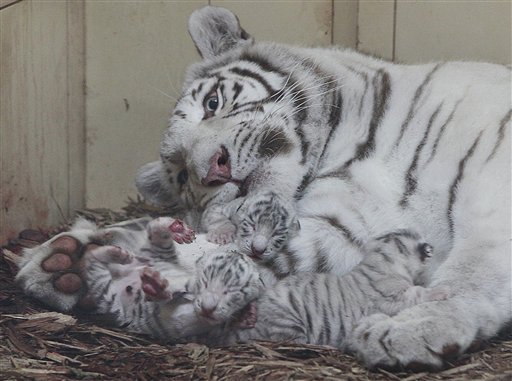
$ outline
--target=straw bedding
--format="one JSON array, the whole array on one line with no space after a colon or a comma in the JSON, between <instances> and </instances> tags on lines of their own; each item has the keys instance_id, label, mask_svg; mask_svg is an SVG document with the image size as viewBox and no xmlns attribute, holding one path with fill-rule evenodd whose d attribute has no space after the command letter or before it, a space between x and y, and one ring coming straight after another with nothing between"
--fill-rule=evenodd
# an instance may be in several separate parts
<instances>
[{"instance_id":1,"label":"straw bedding","mask_svg":"<svg viewBox=\"0 0 512 381\"><path fill-rule=\"evenodd\" d=\"M25 296L12 280L16 271L16 258L22 248L34 246L67 227L61 226L50 232L27 230L20 233L19 238L8 243L2 247L0 259L0 380L206 380L403 380L512 380L512 333L509 328L499 337L483 344L481 348L452 362L448 368L438 372L411 373L403 371L367 370L352 357L331 348L311 345L306 346L263 342L226 348L209 348L199 344L173 345L157 342L147 337L126 332L121 329L113 328L93 316L87 315L66 315L49 310L39 303ZM147 214L155 215L159 212L139 200L130 200L123 212L115 212L108 210L85 210L79 213L101 224L110 223Z\"/></svg>"}]
</instances>

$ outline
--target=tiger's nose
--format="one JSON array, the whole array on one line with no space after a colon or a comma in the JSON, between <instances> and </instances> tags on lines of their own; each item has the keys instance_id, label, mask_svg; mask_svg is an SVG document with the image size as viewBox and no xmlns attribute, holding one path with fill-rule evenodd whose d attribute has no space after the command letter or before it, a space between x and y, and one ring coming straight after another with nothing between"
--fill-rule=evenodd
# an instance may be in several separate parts
<instances>
[{"instance_id":1,"label":"tiger's nose","mask_svg":"<svg viewBox=\"0 0 512 381\"><path fill-rule=\"evenodd\" d=\"M203 316L208 317L212 317L213 312L216 310L217 306L217 304L216 303L206 302L203 301L201 304L200 314Z\"/></svg>"},{"instance_id":2,"label":"tiger's nose","mask_svg":"<svg viewBox=\"0 0 512 381\"><path fill-rule=\"evenodd\" d=\"M251 246L251 257L258 259L262 257L263 254L267 248L268 244L268 240L264 237L258 234L253 238L253 240Z\"/></svg>"},{"instance_id":3,"label":"tiger's nose","mask_svg":"<svg viewBox=\"0 0 512 381\"><path fill-rule=\"evenodd\" d=\"M225 147L221 147L221 149L212 156L209 161L210 166L207 175L201 181L202 185L207 186L213 186L225 184L231 180L231 167L230 163L229 154Z\"/></svg>"}]
</instances>

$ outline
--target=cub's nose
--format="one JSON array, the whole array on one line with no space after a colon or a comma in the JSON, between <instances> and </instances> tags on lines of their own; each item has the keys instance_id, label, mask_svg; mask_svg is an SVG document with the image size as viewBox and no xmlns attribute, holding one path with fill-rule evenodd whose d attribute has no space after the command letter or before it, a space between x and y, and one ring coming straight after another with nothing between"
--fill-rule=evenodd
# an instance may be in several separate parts
<instances>
[{"instance_id":1,"label":"cub's nose","mask_svg":"<svg viewBox=\"0 0 512 381\"><path fill-rule=\"evenodd\" d=\"M251 246L251 254L250 256L255 259L260 259L267 248L269 244L268 240L264 237L261 235L257 234L253 239Z\"/></svg>"},{"instance_id":2,"label":"cub's nose","mask_svg":"<svg viewBox=\"0 0 512 381\"><path fill-rule=\"evenodd\" d=\"M211 300L206 300L201 303L200 310L200 315L201 315L208 318L212 318L212 315L214 311L215 311L217 307L217 303Z\"/></svg>"},{"instance_id":3,"label":"cub's nose","mask_svg":"<svg viewBox=\"0 0 512 381\"><path fill-rule=\"evenodd\" d=\"M202 185L207 186L215 186L225 184L231 180L231 168L229 156L228 152L225 147L222 146L220 150L215 153L210 159L209 162L210 166L207 175L201 181Z\"/></svg>"}]
</instances>

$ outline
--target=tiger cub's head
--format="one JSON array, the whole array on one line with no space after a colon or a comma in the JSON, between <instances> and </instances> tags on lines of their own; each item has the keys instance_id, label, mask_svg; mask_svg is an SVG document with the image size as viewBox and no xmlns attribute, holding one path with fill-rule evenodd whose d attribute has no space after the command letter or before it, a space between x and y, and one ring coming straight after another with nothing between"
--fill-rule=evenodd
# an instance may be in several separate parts
<instances>
[{"instance_id":1,"label":"tiger cub's head","mask_svg":"<svg viewBox=\"0 0 512 381\"><path fill-rule=\"evenodd\" d=\"M160 161L147 164L140 170L137 180L138 189L145 198L159 204L171 199L179 198L189 207L203 209L211 202L224 203L245 194L277 174L302 179L304 161L310 147L299 127L300 123L313 114L313 106L319 103L316 99L326 92L324 84L311 74L315 69L284 45L257 43L241 28L236 16L225 8L205 7L194 12L189 19L189 31L203 60L189 67L180 97L176 104L161 146ZM329 87L332 81L323 77ZM276 158L281 166L276 170Z\"/></svg>"},{"instance_id":2,"label":"tiger cub's head","mask_svg":"<svg viewBox=\"0 0 512 381\"><path fill-rule=\"evenodd\" d=\"M300 229L300 225L298 220L295 215L281 201L278 195L274 192L266 191L246 199L239 208L235 217L234 217L237 228L236 242L239 249L242 253L249 256L255 260L264 263L272 263L279 254L285 247L288 242Z\"/></svg>"},{"instance_id":3,"label":"tiger cub's head","mask_svg":"<svg viewBox=\"0 0 512 381\"><path fill-rule=\"evenodd\" d=\"M257 268L251 259L235 251L219 251L212 253L208 253L198 260L196 278L189 290L193 299L194 309L201 320L211 325L218 325L230 321L236 320L246 307L260 295L264 287Z\"/></svg>"}]
</instances>

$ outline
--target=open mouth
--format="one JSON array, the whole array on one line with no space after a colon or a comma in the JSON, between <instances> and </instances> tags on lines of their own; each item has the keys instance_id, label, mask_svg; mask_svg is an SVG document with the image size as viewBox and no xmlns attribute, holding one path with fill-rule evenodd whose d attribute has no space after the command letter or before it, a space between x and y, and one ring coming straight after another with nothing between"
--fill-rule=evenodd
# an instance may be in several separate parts
<instances>
[{"instance_id":1,"label":"open mouth","mask_svg":"<svg viewBox=\"0 0 512 381\"><path fill-rule=\"evenodd\" d=\"M225 146L221 146L219 150L209 159L209 169L207 175L201 179L201 183L203 186L212 187L219 186L228 183L234 183L240 190L240 195L243 195L247 193L247 178L242 180L240 179L233 178L231 169L231 162L229 153Z\"/></svg>"}]
</instances>

